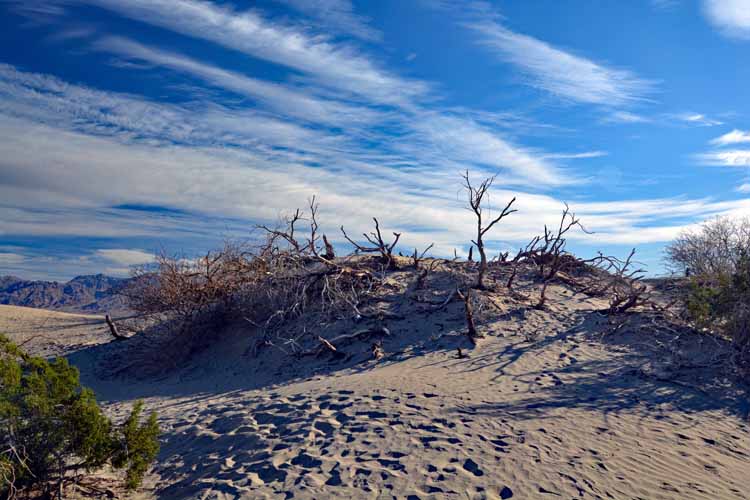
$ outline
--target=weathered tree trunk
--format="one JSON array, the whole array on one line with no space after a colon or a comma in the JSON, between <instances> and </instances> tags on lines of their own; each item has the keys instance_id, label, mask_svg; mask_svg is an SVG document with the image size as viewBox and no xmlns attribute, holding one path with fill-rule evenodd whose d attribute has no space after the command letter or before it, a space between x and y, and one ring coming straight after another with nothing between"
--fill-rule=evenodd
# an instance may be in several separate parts
<instances>
[{"instance_id":1,"label":"weathered tree trunk","mask_svg":"<svg viewBox=\"0 0 750 500\"><path fill-rule=\"evenodd\" d=\"M483 243L480 239L477 245L478 250L480 255L480 264L478 273L477 280L476 288L481 289L485 289L484 279L487 269L487 260L485 251Z\"/></svg>"},{"instance_id":2,"label":"weathered tree trunk","mask_svg":"<svg viewBox=\"0 0 750 500\"><path fill-rule=\"evenodd\" d=\"M105 315L105 320L113 337L117 340L124 340L129 337L120 334L115 324L111 318L109 314Z\"/></svg>"},{"instance_id":3,"label":"weathered tree trunk","mask_svg":"<svg viewBox=\"0 0 750 500\"><path fill-rule=\"evenodd\" d=\"M324 233L323 238L325 248L325 252L323 256L323 258L330 261L334 259L335 257L335 251L333 246L328 240L325 234Z\"/></svg>"}]
</instances>

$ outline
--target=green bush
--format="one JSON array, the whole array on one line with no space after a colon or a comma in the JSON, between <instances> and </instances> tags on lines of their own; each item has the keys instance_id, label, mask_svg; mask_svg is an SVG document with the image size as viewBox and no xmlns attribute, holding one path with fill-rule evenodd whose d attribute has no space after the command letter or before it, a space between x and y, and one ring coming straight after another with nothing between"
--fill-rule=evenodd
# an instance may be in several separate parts
<instances>
[{"instance_id":1,"label":"green bush","mask_svg":"<svg viewBox=\"0 0 750 500\"><path fill-rule=\"evenodd\" d=\"M686 310L690 319L698 326L723 335L730 339L736 347L740 369L750 375L750 253L741 251L732 272L693 277L685 299Z\"/></svg>"},{"instance_id":2,"label":"green bush","mask_svg":"<svg viewBox=\"0 0 750 500\"><path fill-rule=\"evenodd\" d=\"M127 471L126 486L131 489L139 487L146 470L159 451L159 429L154 413L143 424L139 424L142 405L139 401L122 427L115 427L101 411L91 390L80 385L79 372L62 357L51 361L25 354L5 337L0 334L0 492L10 496L18 491L62 498L65 485L71 478L82 471L90 472L108 464Z\"/></svg>"},{"instance_id":3,"label":"green bush","mask_svg":"<svg viewBox=\"0 0 750 500\"><path fill-rule=\"evenodd\" d=\"M692 278L688 291L685 298L685 303L688 315L693 322L700 328L711 328L713 324L717 321L720 299L722 295L723 286L716 283L710 283L694 278Z\"/></svg>"}]
</instances>

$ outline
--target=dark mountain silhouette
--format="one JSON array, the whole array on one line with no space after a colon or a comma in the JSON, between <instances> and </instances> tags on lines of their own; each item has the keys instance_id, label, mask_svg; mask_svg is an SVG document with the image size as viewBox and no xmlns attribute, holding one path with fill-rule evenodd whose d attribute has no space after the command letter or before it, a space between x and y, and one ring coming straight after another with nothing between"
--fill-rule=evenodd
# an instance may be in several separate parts
<instances>
[{"instance_id":1,"label":"dark mountain silhouette","mask_svg":"<svg viewBox=\"0 0 750 500\"><path fill-rule=\"evenodd\" d=\"M89 313L122 312L127 310L124 298L118 294L131 279L115 278L101 274L76 277L67 282L63 283L52 281L32 281L12 276L0 276L0 304L12 305L61 311Z\"/></svg>"}]
</instances>

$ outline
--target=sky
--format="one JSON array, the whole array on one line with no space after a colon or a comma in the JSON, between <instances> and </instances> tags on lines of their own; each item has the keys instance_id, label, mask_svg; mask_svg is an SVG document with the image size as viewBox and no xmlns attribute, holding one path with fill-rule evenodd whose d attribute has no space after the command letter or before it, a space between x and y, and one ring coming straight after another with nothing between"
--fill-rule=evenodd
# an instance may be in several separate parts
<instances>
[{"instance_id":1,"label":"sky","mask_svg":"<svg viewBox=\"0 0 750 500\"><path fill-rule=\"evenodd\" d=\"M585 257L601 252L625 257L632 247L650 274L665 273L664 244L710 217L750 215L750 64L750 0L513 0L452 2L448 0L261 0L253 2L194 0L0 0L0 275L60 280L97 272L126 277L132 266L149 263L157 251L190 257L230 240L255 241L257 224L272 224L316 195L321 227L342 252L348 249L338 227L344 225L350 235L370 231L375 216L386 231L401 231L400 249L406 253L434 243L434 255L467 255L475 227L459 177L467 168L475 182L496 174L489 205L499 210L515 195L517 212L503 220L486 237L493 253L515 249L557 221L566 202L589 231L570 234L569 249Z\"/></svg>"}]
</instances>

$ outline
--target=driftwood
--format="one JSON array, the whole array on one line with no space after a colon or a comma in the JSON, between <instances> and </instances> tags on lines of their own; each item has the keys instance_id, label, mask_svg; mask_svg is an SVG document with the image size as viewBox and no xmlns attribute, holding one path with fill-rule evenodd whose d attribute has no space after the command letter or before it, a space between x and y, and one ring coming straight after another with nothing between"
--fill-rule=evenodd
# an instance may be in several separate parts
<instances>
[{"instance_id":1,"label":"driftwood","mask_svg":"<svg viewBox=\"0 0 750 500\"><path fill-rule=\"evenodd\" d=\"M448 294L446 298L439 301L432 301L425 298L421 298L416 296L412 298L417 302L424 303L432 306L431 311L438 311L446 307L454 298L456 294L456 290L453 290Z\"/></svg>"},{"instance_id":2,"label":"driftwood","mask_svg":"<svg viewBox=\"0 0 750 500\"><path fill-rule=\"evenodd\" d=\"M105 320L109 328L111 335L117 340L125 340L129 337L120 334L114 322L111 318L109 314L105 315Z\"/></svg>"},{"instance_id":3,"label":"driftwood","mask_svg":"<svg viewBox=\"0 0 750 500\"><path fill-rule=\"evenodd\" d=\"M327 339L318 335L318 340L321 344L317 349L301 354L304 355L314 355L319 356L325 353L329 353L333 354L334 358L341 358L347 355L335 345L347 344L353 340L368 340L373 337L380 336L391 336L390 331L385 327L375 328L360 330L350 334L341 335L331 339Z\"/></svg>"},{"instance_id":4,"label":"driftwood","mask_svg":"<svg viewBox=\"0 0 750 500\"><path fill-rule=\"evenodd\" d=\"M373 328L360 330L350 334L346 334L338 336L330 340L330 342L341 343L350 341L355 339L358 340L367 340L376 336L391 336L389 329L385 327L380 327L378 328Z\"/></svg>"},{"instance_id":5,"label":"driftwood","mask_svg":"<svg viewBox=\"0 0 750 500\"><path fill-rule=\"evenodd\" d=\"M329 352L329 353L333 354L334 358L340 358L346 355L341 352L330 342L321 336L318 336L318 340L319 340L321 344L321 349L316 353L319 355L325 352Z\"/></svg>"},{"instance_id":6,"label":"driftwood","mask_svg":"<svg viewBox=\"0 0 750 500\"><path fill-rule=\"evenodd\" d=\"M373 357L375 360L379 360L384 357L385 353L382 347L382 341L378 341L372 344L372 353Z\"/></svg>"}]
</instances>

